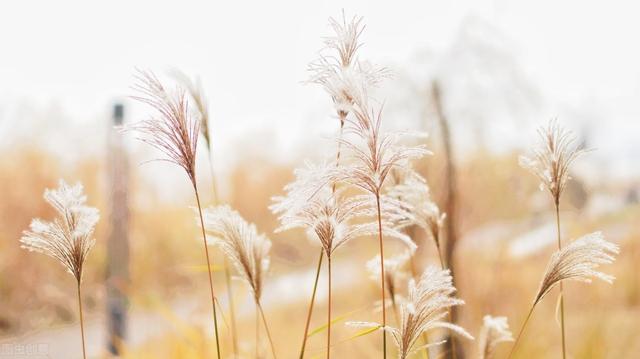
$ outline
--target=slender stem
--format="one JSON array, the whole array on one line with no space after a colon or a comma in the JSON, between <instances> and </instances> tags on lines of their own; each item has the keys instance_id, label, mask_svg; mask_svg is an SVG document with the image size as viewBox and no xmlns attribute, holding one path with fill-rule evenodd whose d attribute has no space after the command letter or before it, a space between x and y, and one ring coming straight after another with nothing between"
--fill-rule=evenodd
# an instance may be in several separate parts
<instances>
[{"instance_id":1,"label":"slender stem","mask_svg":"<svg viewBox=\"0 0 640 359\"><path fill-rule=\"evenodd\" d=\"M517 336L510 352L507 358L508 359L512 357L525 329L526 326L531 317L535 307L536 303L534 303L531 307L524 322L523 323L521 328Z\"/></svg>"},{"instance_id":2,"label":"slender stem","mask_svg":"<svg viewBox=\"0 0 640 359\"><path fill-rule=\"evenodd\" d=\"M330 357L331 335L331 312L332 296L331 292L332 284L331 280L332 280L331 262L331 258L328 254L327 258L328 268L328 303L327 326L327 359L331 358Z\"/></svg>"},{"instance_id":3,"label":"slender stem","mask_svg":"<svg viewBox=\"0 0 640 359\"><path fill-rule=\"evenodd\" d=\"M255 339L256 342L255 347L255 358L258 359L259 357L259 353L260 339L259 335L260 323L260 316L259 312L258 301L256 301L255 310Z\"/></svg>"},{"instance_id":4,"label":"slender stem","mask_svg":"<svg viewBox=\"0 0 640 359\"><path fill-rule=\"evenodd\" d=\"M195 180L194 179L193 184L196 198L198 209L202 232L203 239L203 243L207 262L209 283L213 313L214 323L214 327L216 344L217 358L219 359L221 358L219 342L218 328L217 317L217 313L215 303L215 299L212 276L211 271L211 263L208 248L206 241L206 236L204 223L200 199L199 194Z\"/></svg>"},{"instance_id":5,"label":"slender stem","mask_svg":"<svg viewBox=\"0 0 640 359\"><path fill-rule=\"evenodd\" d=\"M563 359L567 358L566 357L566 348L565 325L564 304L563 283L561 280L560 285L560 307L561 327L562 349ZM557 200L555 203L556 224L557 230L557 235L558 249L561 250L562 248L560 229L559 203Z\"/></svg>"},{"instance_id":6,"label":"slender stem","mask_svg":"<svg viewBox=\"0 0 640 359\"><path fill-rule=\"evenodd\" d=\"M383 358L387 359L386 358L386 319L385 280L384 257L384 250L382 229L381 214L381 210L380 197L379 193L376 193L377 212L378 228L379 246L381 262L381 284L382 288L381 293L383 319L382 317L383 337Z\"/></svg>"},{"instance_id":7,"label":"slender stem","mask_svg":"<svg viewBox=\"0 0 640 359\"><path fill-rule=\"evenodd\" d=\"M314 305L319 276L324 255L324 249L321 249L320 252L312 294L307 316L303 338L299 359L303 359L306 345L309 327ZM336 156L336 168L339 164L341 153L341 143L342 142L338 141ZM341 138L343 134L344 125L345 121L345 116L340 116L340 127L339 138ZM336 183L333 183L332 188L332 192L335 193L336 189Z\"/></svg>"},{"instance_id":8,"label":"slender stem","mask_svg":"<svg viewBox=\"0 0 640 359\"><path fill-rule=\"evenodd\" d=\"M314 305L317 287L319 281L319 277L324 254L324 249L321 249L317 267L313 290L307 316L303 338L299 359L303 359L307 340L309 327Z\"/></svg>"},{"instance_id":9,"label":"slender stem","mask_svg":"<svg viewBox=\"0 0 640 359\"><path fill-rule=\"evenodd\" d=\"M227 289L227 299L229 303L230 320L233 349L233 354L234 358L238 358L238 344L237 327L236 322L233 289L231 278L231 274L230 265L225 255L224 262L224 268L225 282ZM209 159L209 163L211 178L213 200L213 204L216 205L220 204L218 193L213 162L213 152L209 143L207 143Z\"/></svg>"},{"instance_id":10,"label":"slender stem","mask_svg":"<svg viewBox=\"0 0 640 359\"><path fill-rule=\"evenodd\" d=\"M85 337L84 330L83 317L83 313L81 295L81 289L80 282L78 279L77 288L78 299L79 309L79 314L80 322L81 334L82 344L83 358L86 359Z\"/></svg>"},{"instance_id":11,"label":"slender stem","mask_svg":"<svg viewBox=\"0 0 640 359\"><path fill-rule=\"evenodd\" d=\"M256 302L258 306L267 335L270 345L273 358L275 359L277 358L273 341L266 319L263 309L259 301L256 298Z\"/></svg>"}]
</instances>

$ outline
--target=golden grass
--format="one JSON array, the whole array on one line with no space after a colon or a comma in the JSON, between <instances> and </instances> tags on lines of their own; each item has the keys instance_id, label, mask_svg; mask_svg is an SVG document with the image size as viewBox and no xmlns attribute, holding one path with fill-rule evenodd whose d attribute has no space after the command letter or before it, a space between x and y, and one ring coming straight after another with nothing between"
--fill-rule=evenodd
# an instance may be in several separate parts
<instances>
[{"instance_id":1,"label":"golden grass","mask_svg":"<svg viewBox=\"0 0 640 359\"><path fill-rule=\"evenodd\" d=\"M17 238L33 216L48 217L51 213L42 202L40 191L30 190L54 185L62 168L56 159L36 151L18 149L0 164L0 188L5 195L0 205L0 329L3 337L35 329L45 329L57 323L76 322L73 287L55 262L37 260L19 249ZM606 271L617 278L613 285L597 283L587 287L579 283L567 283L564 294L572 306L567 311L569 352L576 358L631 358L640 355L640 344L635 340L640 334L640 277L637 264L640 260L640 229L631 225L640 215L640 206L633 205L597 218L581 219L579 210L568 205L563 209L570 214L563 218L567 239L600 229L622 248L620 256ZM200 284L207 274L199 269L204 263L198 245L186 246L184 242L195 243L198 234L191 210L179 204L164 203L134 174L141 169L134 166L132 239L132 311L154 309L135 300L153 292L169 306L176 294L197 298L207 295ZM477 251L476 246L462 245L456 255L459 271L457 281L459 296L467 302L462 309L460 325L476 336L485 313L508 316L512 330L521 325L553 247L527 258L515 260L508 257L506 247L499 242L492 251ZM537 194L535 180L519 169L515 155L494 156L483 151L460 164L460 178L462 235L490 222L526 219L530 215L529 200ZM336 353L350 357L372 357L379 353L379 342L375 335L344 341L358 332L341 324L348 320L380 320L371 303L379 296L377 284L366 279L365 263L377 253L377 242L364 238L346 244L345 250L335 253L334 266L350 263L355 269L347 291L336 286L333 304L334 318L349 313L349 318L332 325ZM252 169L254 175L248 176L249 168L236 168L229 179L233 186L228 196L230 204L268 233L278 226L267 208L271 198L291 177L291 168L262 161ZM138 347L128 348L130 358L197 358L214 356L210 333L204 325L186 323L189 328L181 327ZM279 355L284 358L294 357L298 353L309 297L303 294L296 302L281 306L269 301L265 307ZM554 318L556 301L546 300L540 303L514 358L556 357L561 347ZM273 235L273 267L267 283L288 272L313 270L317 262L317 248L302 239L302 230ZM102 285L105 244L98 241L85 272L84 281L88 314L102 312ZM88 159L72 169L64 168L69 178L82 180L93 203L105 209L105 199L99 190L102 162L98 159ZM438 188L440 159L436 156L422 161L430 170L427 176L433 188ZM312 357L322 356L325 343L324 332L309 337L308 352ZM319 295L311 329L325 325L326 301ZM239 321L239 332L253 332L253 313L250 309ZM434 251L425 249L421 262L438 263ZM253 352L252 341L246 340L239 345L250 357ZM224 352L230 352L230 341L224 329L222 334ZM509 344L497 347L497 358L507 355ZM98 224L96 238L105 238L105 226ZM474 355L477 343L465 343L467 353ZM215 272L216 280L222 281L222 272ZM238 307L247 307L247 303L239 300ZM311 284L299 290L311 291ZM144 206L139 204L139 198L145 198ZM202 304L202 317L208 312ZM158 312L169 323L173 320ZM238 299L245 292L238 289Z\"/></svg>"}]
</instances>

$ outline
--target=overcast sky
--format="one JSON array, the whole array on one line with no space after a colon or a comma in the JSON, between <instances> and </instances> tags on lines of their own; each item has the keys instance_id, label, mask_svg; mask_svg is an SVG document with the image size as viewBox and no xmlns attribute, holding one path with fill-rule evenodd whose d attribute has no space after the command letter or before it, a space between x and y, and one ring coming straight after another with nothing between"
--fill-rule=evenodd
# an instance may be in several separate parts
<instances>
[{"instance_id":1,"label":"overcast sky","mask_svg":"<svg viewBox=\"0 0 640 359\"><path fill-rule=\"evenodd\" d=\"M330 108L326 97L320 89L300 84L306 77L306 64L314 59L321 44L321 36L330 34L326 18L340 15L343 8L348 16L355 14L364 16L366 25L364 56L374 62L398 68L410 74L420 53L445 53L458 34L462 22L471 17L482 19L503 34L524 74L549 101L542 113L549 117L557 115L559 105L594 111L595 122L604 117L595 132L620 140L598 143L602 146L631 152L638 150L640 103L640 61L638 5L632 1L347 1L174 1L21 1L3 1L0 8L0 142L6 142L17 118L26 123L30 117L15 117L25 103L46 112L53 107L67 118L87 126L104 127L98 123L114 100L131 94L132 74L135 67L161 72L174 67L192 75L199 75L204 83L218 135L228 139L251 133L270 133L276 146L313 128L326 133L330 126L317 113ZM143 117L141 109L134 107L131 117ZM395 102L392 93L386 102Z\"/></svg>"}]
</instances>

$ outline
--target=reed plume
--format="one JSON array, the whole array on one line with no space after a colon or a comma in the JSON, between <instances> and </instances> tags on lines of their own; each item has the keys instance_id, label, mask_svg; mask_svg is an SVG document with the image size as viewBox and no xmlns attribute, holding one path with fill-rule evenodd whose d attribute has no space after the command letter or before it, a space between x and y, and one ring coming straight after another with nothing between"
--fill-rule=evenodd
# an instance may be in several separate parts
<instances>
[{"instance_id":1,"label":"reed plume","mask_svg":"<svg viewBox=\"0 0 640 359\"><path fill-rule=\"evenodd\" d=\"M483 319L483 324L480 331L479 338L479 355L480 359L490 359L494 358L496 348L499 343L510 342L514 340L508 325L507 318L505 317L493 317L489 315L485 315Z\"/></svg>"},{"instance_id":2,"label":"reed plume","mask_svg":"<svg viewBox=\"0 0 640 359\"><path fill-rule=\"evenodd\" d=\"M235 267L240 276L249 286L253 293L254 300L265 327L270 344L273 357L276 358L275 348L262 306L260 301L263 289L263 281L269 267L269 251L271 247L271 241L263 234L259 234L255 226L245 221L239 214L228 206L224 205L204 210L204 227L210 236L212 243L220 248Z\"/></svg>"},{"instance_id":3,"label":"reed plume","mask_svg":"<svg viewBox=\"0 0 640 359\"><path fill-rule=\"evenodd\" d=\"M193 101L199 117L200 125L200 132L207 148L211 178L213 201L214 206L220 204L220 200L214 168L213 146L210 125L210 116L204 89L199 79L192 80L185 74L178 70L172 72L176 78L185 88L190 97ZM234 355L234 357L238 357L238 343L237 328L235 312L235 305L231 275L230 265L225 257L224 262L224 273L227 290L227 299L229 303L229 308L231 332Z\"/></svg>"},{"instance_id":4,"label":"reed plume","mask_svg":"<svg viewBox=\"0 0 640 359\"><path fill-rule=\"evenodd\" d=\"M149 106L155 110L156 114L151 118L129 126L129 130L141 135L137 138L161 151L166 157L160 161L168 161L179 166L186 172L194 187L196 186L196 173L195 162L198 137L200 130L200 121L192 116L189 109L189 104L184 89L177 87L175 95L169 93L155 75L150 72L139 71L136 76L137 82L132 88L140 94L132 97L136 100Z\"/></svg>"},{"instance_id":5,"label":"reed plume","mask_svg":"<svg viewBox=\"0 0 640 359\"><path fill-rule=\"evenodd\" d=\"M383 78L388 76L388 71L384 68L380 68L358 59L358 51L362 46L360 37L364 30L363 17L353 16L348 22L343 12L342 20L328 19L334 34L324 39L325 48L321 51L319 59L309 64L308 69L311 75L308 82L321 85L331 97L337 115L342 127L346 118L350 112L354 103L366 101L368 87L376 86Z\"/></svg>"},{"instance_id":6,"label":"reed plume","mask_svg":"<svg viewBox=\"0 0 640 359\"><path fill-rule=\"evenodd\" d=\"M462 300L452 297L456 290L452 284L452 278L449 271L430 266L425 269L417 284L412 278L408 283L408 298L400 307L401 319L400 324L397 328L376 323L358 322L348 324L358 326L379 327L390 333L398 350L398 357L402 359L406 358L422 349L435 345L443 344L444 342L433 343L418 347L416 345L422 333L439 328L448 329L469 339L474 338L461 327L443 320L447 315L449 307L465 304Z\"/></svg>"},{"instance_id":7,"label":"reed plume","mask_svg":"<svg viewBox=\"0 0 640 359\"><path fill-rule=\"evenodd\" d=\"M328 19L335 34L325 39L325 46L318 60L309 64L308 69L310 73L309 83L319 84L325 89L332 99L340 125L338 139L342 138L346 118L355 98L362 99L361 88L357 86L364 78L373 86L383 74L384 70L374 70L372 66L361 63L356 59L356 54L361 45L359 38L364 28L361 24L362 18L354 17L348 23L343 11L342 23L332 18ZM309 327L314 305L320 271L324 256L325 250L320 251L314 284L306 321L299 359L303 359L304 355ZM341 145L338 141L336 155L336 166L340 164L341 150ZM336 191L336 183L333 183L332 190Z\"/></svg>"},{"instance_id":8,"label":"reed plume","mask_svg":"<svg viewBox=\"0 0 640 359\"><path fill-rule=\"evenodd\" d=\"M395 183L390 188L388 192L389 196L399 199L404 207L403 210L404 217L399 219L398 224L400 227L417 226L426 232L427 235L432 239L437 251L442 270L446 268L443 258L441 243L441 235L446 217L446 213L442 213L436 203L432 200L430 190L426 180L410 169L405 171L400 175L396 174Z\"/></svg>"},{"instance_id":9,"label":"reed plume","mask_svg":"<svg viewBox=\"0 0 640 359\"><path fill-rule=\"evenodd\" d=\"M556 205L558 205L562 194L570 177L570 166L576 159L587 151L578 149L576 143L576 139L571 132L566 130L559 125L557 121L554 120L549 122L546 128L542 128L538 129L540 140L530 157L522 156L519 159L521 166L527 169L540 179L540 190L546 189L551 195Z\"/></svg>"},{"instance_id":10,"label":"reed plume","mask_svg":"<svg viewBox=\"0 0 640 359\"><path fill-rule=\"evenodd\" d=\"M555 209L558 250L562 249L562 244L560 226L560 216L559 209L561 196L570 177L569 173L571 164L586 150L581 150L575 145L576 140L572 133L560 127L557 121L553 120L545 127L538 130L540 140L533 152L533 157L521 156L519 160L521 166L527 169L540 179L540 190L547 189L553 200ZM559 301L560 307L562 350L563 358L566 358L565 319L563 287L560 282L560 296Z\"/></svg>"},{"instance_id":11,"label":"reed plume","mask_svg":"<svg viewBox=\"0 0 640 359\"><path fill-rule=\"evenodd\" d=\"M351 224L353 220L362 214L361 202L345 197L341 189L335 190L330 178L335 171L334 165L315 166L307 164L306 168L296 170L296 180L284 187L288 194L284 197L276 197L271 208L274 213L278 214L281 225L276 231L278 232L294 228L303 228L307 230L309 237L317 240L320 244L328 262L328 300L327 331L327 357L330 357L331 336L332 270L332 256L334 251L351 239L363 235L369 231L368 226Z\"/></svg>"},{"instance_id":12,"label":"reed plume","mask_svg":"<svg viewBox=\"0 0 640 359\"><path fill-rule=\"evenodd\" d=\"M619 246L605 240L601 232L595 232L584 236L574 241L559 251L553 254L551 258L535 299L534 305L538 303L555 285L565 280L572 280L591 283L592 278L598 278L608 283L612 283L615 277L603 273L596 270L601 264L612 264L615 260L615 255L619 253Z\"/></svg>"},{"instance_id":13,"label":"reed plume","mask_svg":"<svg viewBox=\"0 0 640 359\"><path fill-rule=\"evenodd\" d=\"M194 117L189 108L189 104L184 89L178 86L174 94L169 93L153 73L149 72L139 71L136 76L138 81L133 87L140 95L132 97L156 110L155 115L149 119L129 126L128 130L139 134L138 139L161 151L166 156L160 161L167 161L177 165L185 171L190 180L194 190L202 229L202 236L208 270L209 284L214 323L217 358L221 358L217 320L216 301L211 270L211 262L207 245L202 215L202 208L196 178L196 152L201 123L199 117Z\"/></svg>"},{"instance_id":14,"label":"reed plume","mask_svg":"<svg viewBox=\"0 0 640 359\"><path fill-rule=\"evenodd\" d=\"M53 207L58 217L51 221L46 221L39 219L33 219L28 230L24 231L21 240L22 248L44 254L57 260L76 278L83 357L86 359L86 355L81 290L81 285L84 263L95 242L93 235L95 226L99 219L99 213L97 209L85 205L86 197L83 193L83 186L79 183L73 186L68 185L61 179L58 188L53 190L47 188L44 193L44 200Z\"/></svg>"},{"instance_id":15,"label":"reed plume","mask_svg":"<svg viewBox=\"0 0 640 359\"><path fill-rule=\"evenodd\" d=\"M382 325L386 327L386 312L384 268L384 252L383 235L388 231L396 231L382 224L392 224L392 221L384 221L383 212L393 213L395 209L388 209L383 205L394 203L390 200L383 201L390 196L383 196L383 187L391 169L407 167L410 160L420 157L429 153L422 146L406 147L398 145L399 134L382 133L380 129L382 115L381 111L375 112L367 107L367 103L358 103L354 108L352 117L347 118L346 132L354 138L340 139L341 143L352 153L351 160L347 165L341 167L341 175L337 178L369 195L359 197L363 202L368 204L374 211L377 222L377 232L381 262L381 273ZM386 331L383 331L383 352L386 359ZM394 206L398 209L403 206Z\"/></svg>"},{"instance_id":16,"label":"reed plume","mask_svg":"<svg viewBox=\"0 0 640 359\"><path fill-rule=\"evenodd\" d=\"M596 270L600 265L613 263L615 260L615 255L619 253L619 246L604 240L601 232L595 232L579 238L560 250L554 253L551 258L529 312L514 343L509 357L512 356L526 326L536 306L555 285L560 284L566 280L571 280L589 283L595 278L600 279L611 284L615 278L612 276Z\"/></svg>"}]
</instances>

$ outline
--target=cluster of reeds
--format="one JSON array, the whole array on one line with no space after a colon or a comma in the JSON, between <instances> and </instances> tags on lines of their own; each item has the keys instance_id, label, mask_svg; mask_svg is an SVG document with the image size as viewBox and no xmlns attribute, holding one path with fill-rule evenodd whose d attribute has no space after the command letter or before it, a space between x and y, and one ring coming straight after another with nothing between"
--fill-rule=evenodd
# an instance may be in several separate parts
<instances>
[{"instance_id":1,"label":"cluster of reeds","mask_svg":"<svg viewBox=\"0 0 640 359\"><path fill-rule=\"evenodd\" d=\"M296 180L285 187L286 196L276 198L272 210L279 215L282 225L280 230L304 226L313 237L318 239L328 260L329 302L327 321L327 358L331 351L331 256L334 250L352 238L372 236L378 240L379 255L368 263L368 267L378 278L381 290L380 295L381 321L383 358L387 355L387 333L391 331L397 345L408 339L398 337L400 332L391 330L387 320L387 297L389 297L398 322L408 314L408 308L398 290L405 275L403 266L415 252L416 242L402 229L414 225L422 226L432 236L438 250L442 224L445 217L429 197L426 181L410 167L412 161L430 153L422 146L409 146L401 143L403 133L385 132L382 127L383 114L382 107L371 95L372 88L378 85L389 72L358 59L359 38L363 30L362 19L357 17L347 21L343 14L342 20L329 20L336 35L327 38L319 59L308 67L312 73L311 82L321 84L331 97L340 125L338 137L336 141L337 153L335 160L321 165L311 165L296 171ZM399 239L406 244L406 250L399 257L387 258L385 254L385 241L391 238ZM306 323L300 357L304 357L307 332L315 298L316 278ZM405 336L414 336L435 328L449 328L448 325L418 325L411 333L403 332ZM410 347L398 347L408 356ZM397 181L397 173L402 173L403 181ZM454 302L443 309L460 303L450 297ZM416 278L422 283L432 280ZM322 254L318 266L318 276L322 259ZM427 298L425 305L433 305ZM447 292L447 298L454 290Z\"/></svg>"},{"instance_id":2,"label":"cluster of reeds","mask_svg":"<svg viewBox=\"0 0 640 359\"><path fill-rule=\"evenodd\" d=\"M511 351L509 358L513 355L524 330L536 306L555 285L559 285L559 299L562 352L562 357L567 358L567 350L565 324L565 300L563 292L563 281L568 280L575 280L585 282L591 282L591 278L598 278L610 283L615 278L595 270L602 264L611 264L615 259L615 255L619 253L619 247L605 240L600 232L589 234L577 239L563 248L562 244L560 222L560 202L570 176L570 166L585 150L579 148L572 133L564 129L555 120L550 122L547 127L539 129L540 141L538 145L534 150L532 157L520 156L520 165L529 170L540 179L540 190L547 190L551 196L555 211L557 242L558 250L552 255L536 295Z\"/></svg>"},{"instance_id":3,"label":"cluster of reeds","mask_svg":"<svg viewBox=\"0 0 640 359\"><path fill-rule=\"evenodd\" d=\"M327 260L328 295L326 357L331 356L332 261L334 252L355 238L375 238L380 253L366 265L380 285L380 322L350 322L351 325L368 327L382 332L381 350L383 359L387 356L387 333L391 336L400 358L405 358L439 344L444 341L430 342L427 333L438 329L470 339L474 339L465 329L451 321L451 308L465 303L454 296L456 289L442 252L443 228L446 217L432 199L427 181L412 168L411 162L430 153L422 146L403 145L401 133L383 131L384 112L381 105L371 96L372 88L379 85L389 72L359 59L360 37L364 29L362 18L354 17L348 21L344 15L341 20L329 20L335 35L325 39L325 47L318 59L309 66L311 83L320 84L329 94L338 122L335 155L321 164L308 164L295 171L295 180L284 188L285 194L275 198L271 208L282 224L275 232L298 228L304 228L308 236L319 243L321 248L299 355L303 359L323 258ZM259 348L260 319L265 328L272 356L276 358L276 349L261 302L269 266L270 239L228 206L220 204L213 176L214 206L204 209L199 190L196 163L198 139L201 135L206 143L213 175L213 156L208 110L201 86L180 75L176 88L168 89L151 72L138 72L135 88L139 94L135 98L154 109L153 117L129 127L144 141L162 152L163 159L184 169L193 188L207 266L217 357L222 357L218 327L217 301L212 274L212 257L208 245L218 247L225 256L226 287L229 297L233 354L237 358L239 352L230 277L231 265L250 288L256 308L256 357L260 357ZM543 141L531 159L523 158L521 163L541 179L541 188L548 190L555 206L558 249L552 256L527 316L511 350L512 356L536 305L558 284L560 288L560 309L563 358L566 354L564 298L561 284L568 279L587 282L596 277L610 283L614 278L596 270L601 265L613 262L619 250L617 246L604 240L600 232L586 235L563 247L560 235L560 199L569 179L570 165L584 151L577 149L570 134L553 121L548 128L541 130ZM45 190L45 199L57 211L58 217L50 223L35 218L21 240L25 248L44 253L59 261L76 277L83 348L86 358L81 293L82 268L93 243L93 231L98 219L97 209L86 207L81 185L69 186L62 181L58 190ZM478 345L480 358L492 358L497 344L514 340L505 317L485 316ZM422 229L431 240L439 259L440 268L429 266L421 271L414 263L417 241L409 235L413 227ZM400 240L406 248L392 256L385 253L385 244L391 239ZM396 320L387 319L388 297ZM189 107L192 100L196 109Z\"/></svg>"}]
</instances>

